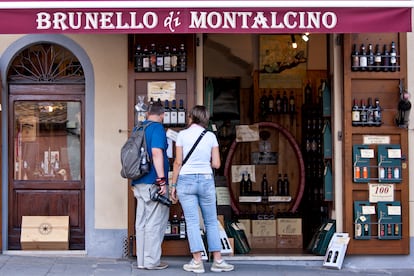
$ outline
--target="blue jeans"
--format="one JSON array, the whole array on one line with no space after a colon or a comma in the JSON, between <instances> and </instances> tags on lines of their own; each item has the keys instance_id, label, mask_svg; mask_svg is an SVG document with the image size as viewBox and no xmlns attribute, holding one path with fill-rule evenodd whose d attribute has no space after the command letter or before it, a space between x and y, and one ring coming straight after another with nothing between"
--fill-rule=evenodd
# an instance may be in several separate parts
<instances>
[{"instance_id":1,"label":"blue jeans","mask_svg":"<svg viewBox=\"0 0 414 276\"><path fill-rule=\"evenodd\" d=\"M221 245L217 218L216 195L214 179L213 174L190 174L188 175L179 175L177 182L177 194L184 213L187 229L187 235L191 253L203 251L203 242L200 233L200 228L199 207L200 207L207 236L208 250L210 252L221 251Z\"/></svg>"}]
</instances>

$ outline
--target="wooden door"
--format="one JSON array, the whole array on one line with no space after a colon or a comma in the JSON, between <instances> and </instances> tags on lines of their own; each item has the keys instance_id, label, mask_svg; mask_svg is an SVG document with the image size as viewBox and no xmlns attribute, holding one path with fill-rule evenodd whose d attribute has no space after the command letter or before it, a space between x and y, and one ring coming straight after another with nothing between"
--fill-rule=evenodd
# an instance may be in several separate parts
<instances>
[{"instance_id":1,"label":"wooden door","mask_svg":"<svg viewBox=\"0 0 414 276\"><path fill-rule=\"evenodd\" d=\"M8 141L9 155L8 159L9 167L8 200L9 198L8 249L20 249L20 237L22 216L70 216L70 236L69 245L70 249L81 250L85 248L85 198L84 165L84 85L10 85L9 92L9 130Z\"/></svg>"}]
</instances>

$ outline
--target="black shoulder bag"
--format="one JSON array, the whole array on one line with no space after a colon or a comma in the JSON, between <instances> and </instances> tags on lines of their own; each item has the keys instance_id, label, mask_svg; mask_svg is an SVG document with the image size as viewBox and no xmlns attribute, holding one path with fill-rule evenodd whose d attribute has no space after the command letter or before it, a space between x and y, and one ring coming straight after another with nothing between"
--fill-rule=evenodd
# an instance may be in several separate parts
<instances>
[{"instance_id":1,"label":"black shoulder bag","mask_svg":"<svg viewBox=\"0 0 414 276\"><path fill-rule=\"evenodd\" d=\"M196 147L197 145L200 141L207 131L206 128L200 135L188 153L183 161L181 166L183 166L189 158Z\"/></svg>"}]
</instances>

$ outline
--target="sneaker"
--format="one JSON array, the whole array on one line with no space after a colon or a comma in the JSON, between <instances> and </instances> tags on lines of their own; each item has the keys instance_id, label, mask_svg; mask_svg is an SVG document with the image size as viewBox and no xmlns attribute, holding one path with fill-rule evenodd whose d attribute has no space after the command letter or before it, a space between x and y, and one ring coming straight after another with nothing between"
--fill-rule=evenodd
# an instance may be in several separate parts
<instances>
[{"instance_id":1,"label":"sneaker","mask_svg":"<svg viewBox=\"0 0 414 276\"><path fill-rule=\"evenodd\" d=\"M198 262L198 264L193 258L188 264L184 264L183 267L184 270L187 271L197 273L204 273L205 271L203 263L203 261Z\"/></svg>"},{"instance_id":2,"label":"sneaker","mask_svg":"<svg viewBox=\"0 0 414 276\"><path fill-rule=\"evenodd\" d=\"M216 272L226 272L234 270L234 265L229 264L223 260L219 261L214 261L211 267L211 271Z\"/></svg>"},{"instance_id":3,"label":"sneaker","mask_svg":"<svg viewBox=\"0 0 414 276\"><path fill-rule=\"evenodd\" d=\"M166 269L168 266L168 264L163 262L159 262L161 263L156 266L150 267L145 267L145 269L150 270L159 270Z\"/></svg>"}]
</instances>

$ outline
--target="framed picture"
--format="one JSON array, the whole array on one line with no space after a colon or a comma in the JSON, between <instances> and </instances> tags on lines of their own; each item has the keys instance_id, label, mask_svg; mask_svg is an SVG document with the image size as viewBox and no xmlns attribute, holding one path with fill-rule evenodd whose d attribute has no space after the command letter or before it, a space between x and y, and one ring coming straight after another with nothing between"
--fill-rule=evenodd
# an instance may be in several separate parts
<instances>
[{"instance_id":1,"label":"framed picture","mask_svg":"<svg viewBox=\"0 0 414 276\"><path fill-rule=\"evenodd\" d=\"M302 83L306 77L307 63L307 43L303 41L300 35L296 34L290 35L261 35L259 38L259 65L260 69L259 80L259 84L260 88L302 88Z\"/></svg>"}]
</instances>

